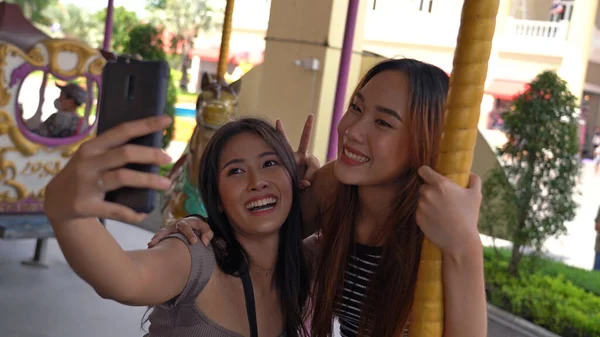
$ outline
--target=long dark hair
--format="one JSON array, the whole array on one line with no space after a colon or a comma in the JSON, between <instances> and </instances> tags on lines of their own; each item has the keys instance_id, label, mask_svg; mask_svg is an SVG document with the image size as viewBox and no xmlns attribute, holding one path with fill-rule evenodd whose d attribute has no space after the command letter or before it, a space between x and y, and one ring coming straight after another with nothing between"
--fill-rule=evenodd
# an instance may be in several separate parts
<instances>
[{"instance_id":1,"label":"long dark hair","mask_svg":"<svg viewBox=\"0 0 600 337\"><path fill-rule=\"evenodd\" d=\"M401 336L409 316L413 301L423 235L415 221L415 217L421 181L417 173L418 168L423 165L435 166L443 128L445 103L449 85L448 75L438 67L411 59L396 59L381 62L368 71L355 90L354 95L376 75L385 71L397 71L405 74L409 78L410 88L409 116L407 129L410 135L409 167L402 177L402 184L392 205L390 214L384 225L377 231L376 242L383 242L382 258L367 291L367 298L361 311L359 335L382 336ZM340 299L344 284L344 274L354 240L354 228L360 211L359 204L358 187L340 184L333 203L322 216L321 251L317 263L314 290L314 313L311 332L312 337L330 337L335 306Z\"/></svg>"},{"instance_id":2,"label":"long dark hair","mask_svg":"<svg viewBox=\"0 0 600 337\"><path fill-rule=\"evenodd\" d=\"M280 293L280 300L285 320L287 336L307 335L303 322L305 304L308 296L310 279L302 249L301 216L296 165L292 150L287 141L274 127L267 122L256 118L244 118L226 124L219 128L214 134L204 150L200 163L199 187L203 202L206 207L208 217L207 221L214 233L213 248L219 268L225 273L236 276L247 271L249 258L245 250L235 237L233 229L224 214L219 210L220 196L218 187L219 161L222 151L227 143L235 136L244 133L251 133L257 135L273 148L281 161L283 166L291 176L292 184L292 203L289 215L282 226L279 233L279 243L277 260L274 272L274 282Z\"/></svg>"}]
</instances>

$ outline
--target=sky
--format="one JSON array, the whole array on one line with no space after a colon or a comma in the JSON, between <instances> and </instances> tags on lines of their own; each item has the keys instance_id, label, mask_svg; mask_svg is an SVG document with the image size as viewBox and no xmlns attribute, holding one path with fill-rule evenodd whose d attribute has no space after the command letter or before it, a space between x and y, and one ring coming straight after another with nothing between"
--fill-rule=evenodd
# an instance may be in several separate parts
<instances>
[{"instance_id":1,"label":"sky","mask_svg":"<svg viewBox=\"0 0 600 337\"><path fill-rule=\"evenodd\" d=\"M129 10L137 13L138 17L143 17L146 13L145 8L147 0L114 0L114 6L117 7L122 6ZM60 0L60 3L66 4L70 3L75 4L80 7L85 8L90 11L94 12L98 10L106 8L108 5L108 0L83 1L79 0Z\"/></svg>"}]
</instances>

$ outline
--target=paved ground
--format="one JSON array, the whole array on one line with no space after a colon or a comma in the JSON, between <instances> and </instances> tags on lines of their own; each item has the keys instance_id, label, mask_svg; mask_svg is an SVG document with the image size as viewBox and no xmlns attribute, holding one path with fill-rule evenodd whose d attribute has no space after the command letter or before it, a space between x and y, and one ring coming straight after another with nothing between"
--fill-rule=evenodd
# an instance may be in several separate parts
<instances>
[{"instance_id":1,"label":"paved ground","mask_svg":"<svg viewBox=\"0 0 600 337\"><path fill-rule=\"evenodd\" d=\"M143 315L146 311L146 307L129 307L100 298L93 289L76 276L66 262L55 240L50 240L48 252L50 269L38 269L21 265L19 261L30 258L36 241L30 240L21 241L0 241L0 337L82 337L143 336L143 332L140 328ZM106 225L123 247L127 249L143 248L152 235L150 232L127 225L110 222Z\"/></svg>"},{"instance_id":2,"label":"paved ground","mask_svg":"<svg viewBox=\"0 0 600 337\"><path fill-rule=\"evenodd\" d=\"M585 161L582 173L582 179L576 199L580 206L577 211L575 219L567 224L568 234L560 237L548 240L545 245L545 249L552 255L570 265L586 269L591 270L593 265L594 251L594 246L596 237L596 233L594 229L594 220L597 214L600 204L600 174L595 176L593 172L593 164L589 161Z\"/></svg>"}]
</instances>

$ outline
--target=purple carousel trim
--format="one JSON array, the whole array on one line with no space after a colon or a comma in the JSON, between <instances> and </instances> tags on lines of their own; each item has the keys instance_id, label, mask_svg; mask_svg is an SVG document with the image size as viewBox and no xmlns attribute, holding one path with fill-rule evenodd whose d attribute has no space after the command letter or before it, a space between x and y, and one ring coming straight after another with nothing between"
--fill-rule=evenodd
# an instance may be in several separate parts
<instances>
[{"instance_id":1,"label":"purple carousel trim","mask_svg":"<svg viewBox=\"0 0 600 337\"><path fill-rule=\"evenodd\" d=\"M30 131L25 125L20 114L16 114L15 118L18 128L25 137L31 141L37 143L50 147L55 147L72 144L82 140L90 134L94 128L98 119L83 132L75 136L63 138L49 138L40 136ZM71 76L65 77L49 72L49 66L41 67L36 67L28 63L26 63L13 70L9 84L10 88L20 81L25 79L31 72L39 70L50 73L55 77L63 81L68 81L80 77L84 77L89 82L96 83L98 86L99 98L100 96L101 80L101 76L88 74L84 76ZM21 86L17 91L17 97L19 97ZM91 100L86 105L92 104ZM18 104L17 99L14 104ZM14 111L18 111L18 108Z\"/></svg>"},{"instance_id":2,"label":"purple carousel trim","mask_svg":"<svg viewBox=\"0 0 600 337\"><path fill-rule=\"evenodd\" d=\"M28 213L43 212L43 201L41 200L30 197L14 202L0 201L0 213L4 214L11 213Z\"/></svg>"},{"instance_id":3,"label":"purple carousel trim","mask_svg":"<svg viewBox=\"0 0 600 337\"><path fill-rule=\"evenodd\" d=\"M11 75L9 84L9 88L12 88L17 82L26 78L30 73L34 71L41 70L45 72L49 72L49 68L48 66L42 67L36 67L29 63L25 63L20 66L14 69Z\"/></svg>"}]
</instances>

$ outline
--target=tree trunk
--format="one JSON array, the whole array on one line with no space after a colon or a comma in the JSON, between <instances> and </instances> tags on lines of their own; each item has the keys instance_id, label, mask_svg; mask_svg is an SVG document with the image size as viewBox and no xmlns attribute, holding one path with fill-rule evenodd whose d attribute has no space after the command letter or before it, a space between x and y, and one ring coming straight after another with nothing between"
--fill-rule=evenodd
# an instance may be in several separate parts
<instances>
[{"instance_id":1,"label":"tree trunk","mask_svg":"<svg viewBox=\"0 0 600 337\"><path fill-rule=\"evenodd\" d=\"M518 276L518 267L521 261L523 255L521 251L521 246L522 245L513 243L513 245L511 257L508 268L509 273L514 276Z\"/></svg>"},{"instance_id":2,"label":"tree trunk","mask_svg":"<svg viewBox=\"0 0 600 337\"><path fill-rule=\"evenodd\" d=\"M511 257L508 270L511 275L518 276L518 268L523 256L521 249L523 246L529 243L526 225L526 220L531 210L531 205L530 205L533 195L533 188L534 178L533 180L535 165L535 154L530 154L527 158L527 168L519 185L524 186L525 194L524 192L522 201L519 205L519 223L513 235L512 240L513 245ZM523 165L520 162L519 165Z\"/></svg>"}]
</instances>

